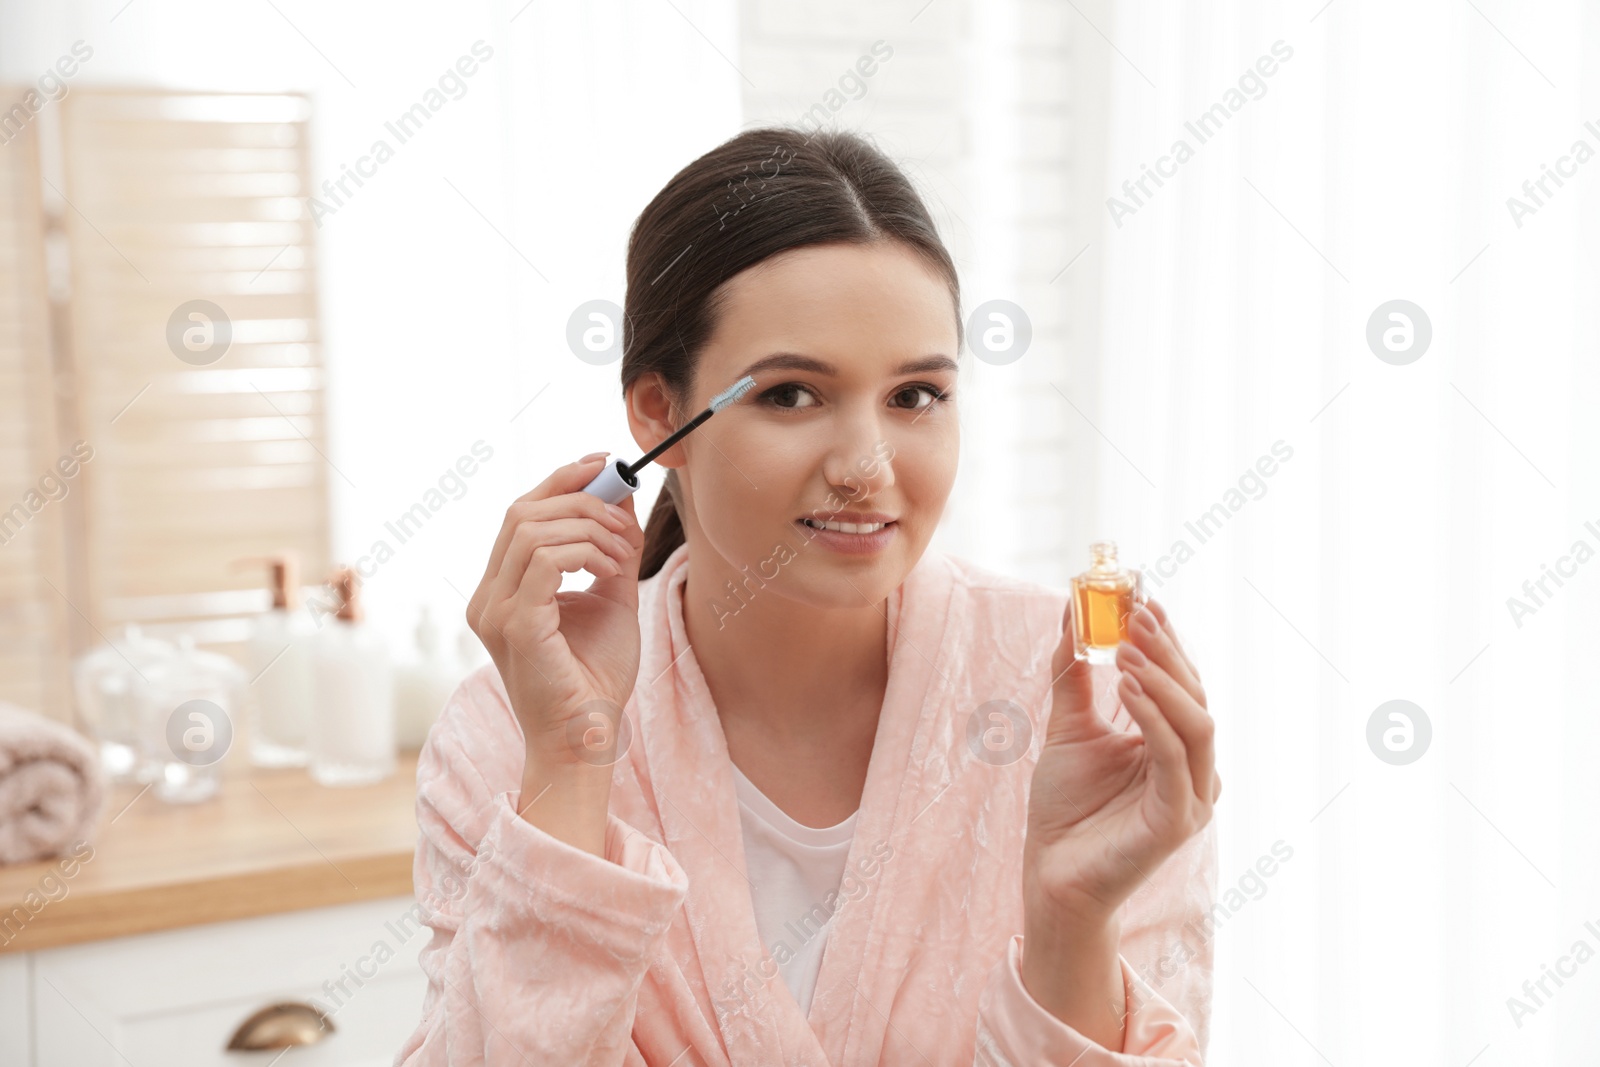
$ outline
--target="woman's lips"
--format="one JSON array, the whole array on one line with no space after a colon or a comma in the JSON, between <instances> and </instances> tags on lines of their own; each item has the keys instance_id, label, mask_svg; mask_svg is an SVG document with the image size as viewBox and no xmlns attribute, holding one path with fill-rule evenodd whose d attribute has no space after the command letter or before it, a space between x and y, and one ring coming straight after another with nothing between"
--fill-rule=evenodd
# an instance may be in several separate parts
<instances>
[{"instance_id":1,"label":"woman's lips","mask_svg":"<svg viewBox=\"0 0 1600 1067\"><path fill-rule=\"evenodd\" d=\"M844 555L869 555L883 550L897 534L898 521L890 522L874 533L860 534L828 530L810 526L803 519L794 521L811 542Z\"/></svg>"}]
</instances>

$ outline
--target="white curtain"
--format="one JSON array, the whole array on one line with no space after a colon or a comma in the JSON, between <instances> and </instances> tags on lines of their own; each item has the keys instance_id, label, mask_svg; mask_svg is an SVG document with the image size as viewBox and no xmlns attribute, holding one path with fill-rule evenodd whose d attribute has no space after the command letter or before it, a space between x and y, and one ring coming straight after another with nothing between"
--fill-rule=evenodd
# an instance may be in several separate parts
<instances>
[{"instance_id":1,"label":"white curtain","mask_svg":"<svg viewBox=\"0 0 1600 1067\"><path fill-rule=\"evenodd\" d=\"M1600 912L1595 655L1600 627L1600 457L1596 428L1596 161L1578 162L1577 140L1600 152L1595 7L1566 3L1205 0L1176 7L1122 2L1101 29L1111 62L1111 114L1106 221L1098 512L1162 581L1157 590L1202 667L1221 736L1221 891L1238 890L1217 930L1218 984L1211 1062L1234 1065L1589 1063L1600 1038ZM1368 742L1369 719L1392 699L1415 703L1432 727L1425 754L1406 764L1385 762ZM1395 299L1417 305L1432 325L1429 346L1415 361L1368 342L1369 318ZM1533 214L1507 206L1548 166L1567 176L1546 182ZM1280 840L1292 858L1255 866ZM1407 319L1381 320L1401 346ZM1145 165L1169 175L1138 188Z\"/></svg>"}]
</instances>

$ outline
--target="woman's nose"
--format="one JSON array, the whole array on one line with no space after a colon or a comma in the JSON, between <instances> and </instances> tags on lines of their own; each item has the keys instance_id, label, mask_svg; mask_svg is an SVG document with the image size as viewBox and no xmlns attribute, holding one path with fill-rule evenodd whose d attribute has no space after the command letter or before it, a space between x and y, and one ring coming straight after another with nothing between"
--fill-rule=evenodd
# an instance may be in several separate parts
<instances>
[{"instance_id":1,"label":"woman's nose","mask_svg":"<svg viewBox=\"0 0 1600 1067\"><path fill-rule=\"evenodd\" d=\"M874 497L891 487L895 481L892 462L894 450L888 439L874 429L869 432L853 434L831 452L825 465L824 474L829 483L853 498Z\"/></svg>"}]
</instances>

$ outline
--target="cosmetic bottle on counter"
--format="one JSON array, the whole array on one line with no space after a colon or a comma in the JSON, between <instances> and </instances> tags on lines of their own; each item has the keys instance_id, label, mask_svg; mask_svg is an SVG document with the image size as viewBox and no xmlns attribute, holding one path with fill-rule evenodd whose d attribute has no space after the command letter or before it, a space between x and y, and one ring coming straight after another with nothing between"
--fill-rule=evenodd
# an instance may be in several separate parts
<instances>
[{"instance_id":1,"label":"cosmetic bottle on counter","mask_svg":"<svg viewBox=\"0 0 1600 1067\"><path fill-rule=\"evenodd\" d=\"M328 582L340 606L334 616L324 622L312 646L313 699L308 734L310 775L323 786L353 786L373 783L393 774L396 764L395 716L392 669L386 645L380 633L364 619L359 592L359 579L353 568L337 568Z\"/></svg>"},{"instance_id":2,"label":"cosmetic bottle on counter","mask_svg":"<svg viewBox=\"0 0 1600 1067\"><path fill-rule=\"evenodd\" d=\"M159 769L145 759L141 736L145 705L150 699L149 678L157 666L176 654L176 647L169 642L144 635L138 625L127 624L120 635L77 658L72 666L75 692L81 726L98 746L101 761L114 784L152 782Z\"/></svg>"},{"instance_id":3,"label":"cosmetic bottle on counter","mask_svg":"<svg viewBox=\"0 0 1600 1067\"><path fill-rule=\"evenodd\" d=\"M240 565L251 563L266 564L269 569L272 608L254 619L246 650L251 681L250 762L265 767L299 767L307 763L308 727L313 696L312 645L317 629L309 614L301 610L299 557L291 551L239 561Z\"/></svg>"},{"instance_id":4,"label":"cosmetic bottle on counter","mask_svg":"<svg viewBox=\"0 0 1600 1067\"><path fill-rule=\"evenodd\" d=\"M1140 572L1124 569L1118 564L1116 544L1110 541L1098 541L1091 544L1092 566L1071 580L1075 625L1075 656L1095 664L1114 664L1117 645L1128 638L1128 629L1132 616L1144 602L1145 596Z\"/></svg>"},{"instance_id":5,"label":"cosmetic bottle on counter","mask_svg":"<svg viewBox=\"0 0 1600 1067\"><path fill-rule=\"evenodd\" d=\"M441 637L428 608L423 605L415 632L415 656L397 669L395 684L395 709L397 744L401 750L420 749L430 729L463 675L456 661L444 653Z\"/></svg>"},{"instance_id":6,"label":"cosmetic bottle on counter","mask_svg":"<svg viewBox=\"0 0 1600 1067\"><path fill-rule=\"evenodd\" d=\"M190 633L179 636L174 654L148 670L150 698L145 706L141 731L143 754L148 764L156 769L153 792L160 800L177 804L197 803L215 795L219 787L219 766L232 748L235 721L248 683L244 672L228 657L198 649Z\"/></svg>"}]
</instances>

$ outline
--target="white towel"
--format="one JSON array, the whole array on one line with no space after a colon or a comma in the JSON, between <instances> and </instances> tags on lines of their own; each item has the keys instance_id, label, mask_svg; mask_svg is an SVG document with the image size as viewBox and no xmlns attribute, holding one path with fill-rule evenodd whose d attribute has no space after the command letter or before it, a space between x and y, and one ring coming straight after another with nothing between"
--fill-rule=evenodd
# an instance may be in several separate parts
<instances>
[{"instance_id":1,"label":"white towel","mask_svg":"<svg viewBox=\"0 0 1600 1067\"><path fill-rule=\"evenodd\" d=\"M99 819L107 791L104 772L93 744L71 728L33 712L0 701L0 865L32 862L63 853L75 841L87 839Z\"/></svg>"}]
</instances>

